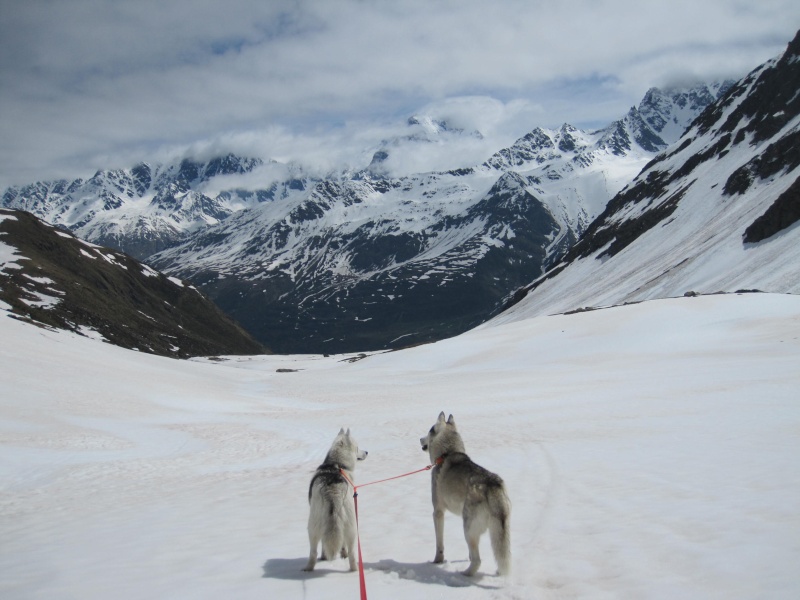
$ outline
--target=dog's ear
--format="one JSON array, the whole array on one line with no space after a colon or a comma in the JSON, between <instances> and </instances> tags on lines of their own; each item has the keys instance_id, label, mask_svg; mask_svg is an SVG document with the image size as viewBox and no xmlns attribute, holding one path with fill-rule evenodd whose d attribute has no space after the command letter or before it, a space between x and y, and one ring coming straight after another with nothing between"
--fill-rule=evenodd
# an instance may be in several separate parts
<instances>
[{"instance_id":1,"label":"dog's ear","mask_svg":"<svg viewBox=\"0 0 800 600\"><path fill-rule=\"evenodd\" d=\"M450 414L448 420L447 419L447 424L454 426L455 426L455 423L454 418L452 414Z\"/></svg>"},{"instance_id":2,"label":"dog's ear","mask_svg":"<svg viewBox=\"0 0 800 600\"><path fill-rule=\"evenodd\" d=\"M438 418L438 422L443 423L445 422L445 414L443 410L439 415Z\"/></svg>"},{"instance_id":3,"label":"dog's ear","mask_svg":"<svg viewBox=\"0 0 800 600\"><path fill-rule=\"evenodd\" d=\"M344 428L340 428L339 434L337 435L344 435L345 433Z\"/></svg>"},{"instance_id":4,"label":"dog's ear","mask_svg":"<svg viewBox=\"0 0 800 600\"><path fill-rule=\"evenodd\" d=\"M349 436L350 438L351 434L350 428L348 428L345 434L348 438Z\"/></svg>"}]
</instances>

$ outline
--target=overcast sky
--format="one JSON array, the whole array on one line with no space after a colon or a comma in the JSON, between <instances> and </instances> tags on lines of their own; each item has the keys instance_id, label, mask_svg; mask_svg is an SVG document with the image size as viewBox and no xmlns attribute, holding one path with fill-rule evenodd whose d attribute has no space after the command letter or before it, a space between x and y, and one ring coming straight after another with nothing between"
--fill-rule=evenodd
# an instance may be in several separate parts
<instances>
[{"instance_id":1,"label":"overcast sky","mask_svg":"<svg viewBox=\"0 0 800 600\"><path fill-rule=\"evenodd\" d=\"M565 121L586 128L603 126L637 104L648 88L688 80L741 76L784 50L800 25L800 3L795 0L564 0L388 0L223 0L0 0L0 188L46 178L87 176L98 168L129 167L139 161L231 151L286 161L295 160L326 170L369 160L369 149L404 130L408 116L425 112L484 138L471 137L473 157L481 159L537 126L556 127Z\"/></svg>"}]
</instances>

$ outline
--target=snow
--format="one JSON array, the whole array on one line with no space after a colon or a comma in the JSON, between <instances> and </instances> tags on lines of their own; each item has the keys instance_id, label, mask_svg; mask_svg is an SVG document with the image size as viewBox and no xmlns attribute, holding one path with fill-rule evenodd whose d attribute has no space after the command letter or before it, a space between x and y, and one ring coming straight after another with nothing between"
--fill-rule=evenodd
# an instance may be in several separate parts
<instances>
[{"instance_id":1,"label":"snow","mask_svg":"<svg viewBox=\"0 0 800 600\"><path fill-rule=\"evenodd\" d=\"M434 540L427 472L364 488L358 494L367 589L371 598L787 598L800 598L800 398L800 298L791 295L747 294L661 300L611 309L488 325L456 338L403 351L359 356L263 356L180 361L129 351L69 333L49 331L0 316L0 598L104 598L358 598L358 578L340 558L305 574L308 482L340 427L349 427L370 457L355 470L360 484L419 469L428 463L418 443L441 410L454 414L473 460L504 477L512 502L513 574L498 579L487 539L483 538L481 576L471 579L460 575L468 556L457 516L445 517L446 564L433 566Z\"/></svg>"},{"instance_id":2,"label":"snow","mask_svg":"<svg viewBox=\"0 0 800 600\"><path fill-rule=\"evenodd\" d=\"M9 269L20 269L22 268L17 261L22 258L15 247L10 246L0 241L0 273L7 271Z\"/></svg>"},{"instance_id":3,"label":"snow","mask_svg":"<svg viewBox=\"0 0 800 600\"><path fill-rule=\"evenodd\" d=\"M153 269L146 265L142 264L141 267L141 274L147 277L158 277L159 273Z\"/></svg>"},{"instance_id":4,"label":"snow","mask_svg":"<svg viewBox=\"0 0 800 600\"><path fill-rule=\"evenodd\" d=\"M26 293L34 298L20 298L20 301L32 307L36 307L46 309L54 308L61 300L60 298L52 296L33 290L28 289Z\"/></svg>"},{"instance_id":5,"label":"snow","mask_svg":"<svg viewBox=\"0 0 800 600\"><path fill-rule=\"evenodd\" d=\"M84 325L78 326L78 332L82 335L88 338L103 341L107 341L101 333L90 327Z\"/></svg>"},{"instance_id":6,"label":"snow","mask_svg":"<svg viewBox=\"0 0 800 600\"><path fill-rule=\"evenodd\" d=\"M120 267L127 270L126 266L117 262L115 256L111 254L104 253L97 250L97 254L101 257L107 262L115 266Z\"/></svg>"}]
</instances>

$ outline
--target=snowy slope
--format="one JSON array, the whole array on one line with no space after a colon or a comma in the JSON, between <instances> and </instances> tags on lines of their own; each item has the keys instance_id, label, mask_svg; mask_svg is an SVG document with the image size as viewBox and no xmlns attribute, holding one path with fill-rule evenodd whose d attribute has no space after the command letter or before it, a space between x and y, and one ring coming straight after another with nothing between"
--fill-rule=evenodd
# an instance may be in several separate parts
<instances>
[{"instance_id":1,"label":"snowy slope","mask_svg":"<svg viewBox=\"0 0 800 600\"><path fill-rule=\"evenodd\" d=\"M346 362L342 356L272 356L224 361L178 361L129 351L70 334L46 331L0 316L0 596L7 599L296 598L358 598L358 579L340 558L305 574L307 485L339 427L349 426L370 456L355 472L362 483L422 468L427 460L418 443L441 409L454 414L473 459L504 477L512 500L512 575L498 579L486 538L481 576L470 580L458 574L468 559L458 517L446 516L446 564L433 566L434 542L427 472L359 490L359 509L367 588L371 598L481 598L794 599L800 595L800 469L800 404L800 297L751 294L666 300L566 316L545 317L487 328L431 345Z\"/></svg>"},{"instance_id":2,"label":"snowy slope","mask_svg":"<svg viewBox=\"0 0 800 600\"><path fill-rule=\"evenodd\" d=\"M800 159L800 35L789 46L784 55L760 67L737 84L720 100L710 106L676 144L655 159L611 202L559 265L515 296L524 299L500 318L504 321L534 315L696 293L729 292L744 289L800 294L800 203L798 199Z\"/></svg>"}]
</instances>

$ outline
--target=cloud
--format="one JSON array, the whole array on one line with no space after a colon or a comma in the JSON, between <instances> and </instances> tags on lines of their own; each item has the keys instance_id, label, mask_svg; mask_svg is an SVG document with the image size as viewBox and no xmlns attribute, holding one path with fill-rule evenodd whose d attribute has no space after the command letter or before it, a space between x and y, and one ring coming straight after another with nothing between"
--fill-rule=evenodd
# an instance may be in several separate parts
<instances>
[{"instance_id":1,"label":"cloud","mask_svg":"<svg viewBox=\"0 0 800 600\"><path fill-rule=\"evenodd\" d=\"M0 186L112 166L129 166L131 161L196 146L230 143L327 165L359 160L365 149L404 125L408 115L433 107L488 135L518 136L538 125L604 124L636 104L648 87L681 77L739 76L783 50L800 18L797 2L770 0L753 3L726 0L653 2L626 0L548 2L509 0L488 4L475 0L396 0L390 3L365 0L227 0L191 0L119 2L112 0L4 2L0 38Z\"/></svg>"}]
</instances>

